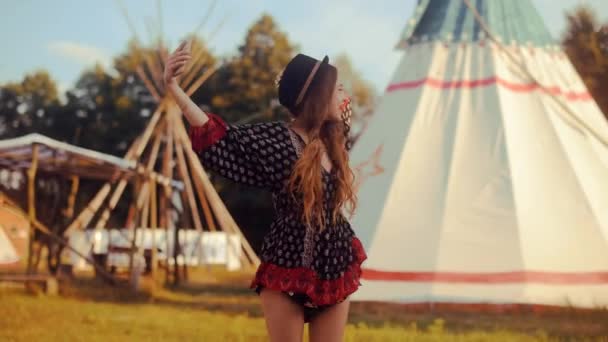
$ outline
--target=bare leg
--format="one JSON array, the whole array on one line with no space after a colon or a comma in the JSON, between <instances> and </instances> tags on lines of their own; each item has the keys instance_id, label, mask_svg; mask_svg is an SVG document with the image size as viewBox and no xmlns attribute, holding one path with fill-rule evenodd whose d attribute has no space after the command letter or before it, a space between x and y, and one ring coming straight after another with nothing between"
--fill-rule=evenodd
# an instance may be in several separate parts
<instances>
[{"instance_id":1,"label":"bare leg","mask_svg":"<svg viewBox=\"0 0 608 342\"><path fill-rule=\"evenodd\" d=\"M327 309L314 317L309 324L310 342L339 342L343 341L345 326L347 321L350 303L349 299L346 300Z\"/></svg>"},{"instance_id":2,"label":"bare leg","mask_svg":"<svg viewBox=\"0 0 608 342\"><path fill-rule=\"evenodd\" d=\"M262 307L266 322L267 328L271 342L301 342L303 337L303 330L304 324L303 311L300 306L289 299L286 294L279 291L271 290L266 288L261 291L260 296Z\"/></svg>"}]
</instances>

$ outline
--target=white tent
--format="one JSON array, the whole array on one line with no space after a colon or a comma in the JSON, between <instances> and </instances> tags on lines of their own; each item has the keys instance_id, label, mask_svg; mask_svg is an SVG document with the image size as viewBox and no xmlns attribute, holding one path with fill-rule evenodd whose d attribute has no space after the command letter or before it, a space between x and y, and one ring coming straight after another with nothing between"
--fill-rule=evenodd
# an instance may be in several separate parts
<instances>
[{"instance_id":1,"label":"white tent","mask_svg":"<svg viewBox=\"0 0 608 342\"><path fill-rule=\"evenodd\" d=\"M608 124L565 54L556 46L529 0L420 0L399 44L406 51L368 126L351 153L351 164L358 176L359 210L351 220L370 257L364 264L362 286L353 299L417 303L424 302L571 305L589 307L608 305Z\"/></svg>"},{"instance_id":2,"label":"white tent","mask_svg":"<svg viewBox=\"0 0 608 342\"><path fill-rule=\"evenodd\" d=\"M141 171L142 166L133 160L129 160L72 145L36 133L32 133L27 135L10 139L0 140L0 169L4 174L10 170L25 170L31 166L34 146L38 146L38 161L37 165L38 171L57 174L72 175L93 179L107 179L117 172L133 175ZM180 190L184 187L182 182L167 179L158 173L153 173L154 177L161 183L167 183ZM0 174L0 181L4 181L5 176Z\"/></svg>"},{"instance_id":3,"label":"white tent","mask_svg":"<svg viewBox=\"0 0 608 342\"><path fill-rule=\"evenodd\" d=\"M0 265L5 264L12 264L19 261L20 258L10 239L6 234L3 227L0 224Z\"/></svg>"},{"instance_id":4,"label":"white tent","mask_svg":"<svg viewBox=\"0 0 608 342\"><path fill-rule=\"evenodd\" d=\"M230 271L242 269L241 237L237 234L218 231L212 232L200 232L193 229L180 229L179 234L179 240L182 253L178 258L179 265L186 263L190 266L213 265L224 265ZM108 254L108 265L127 268L129 264L128 253L111 251L117 247L125 249L130 248L133 237L133 229L121 229L107 229L99 230L91 229L83 231L79 230L71 232L69 236L70 245L84 255L94 254ZM151 250L153 245L157 245L158 260L166 260L168 254L170 265L173 261L175 231L171 228L168 232L162 229L137 228L137 237L135 243L140 249ZM72 251L65 250L66 256L74 267L78 269L86 269L90 267L83 258Z\"/></svg>"}]
</instances>

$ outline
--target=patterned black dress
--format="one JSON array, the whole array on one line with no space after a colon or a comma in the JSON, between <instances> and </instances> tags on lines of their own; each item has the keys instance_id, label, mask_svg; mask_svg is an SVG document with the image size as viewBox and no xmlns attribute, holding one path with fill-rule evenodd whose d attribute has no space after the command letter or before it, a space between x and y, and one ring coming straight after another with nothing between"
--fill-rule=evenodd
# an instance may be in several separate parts
<instances>
[{"instance_id":1,"label":"patterned black dress","mask_svg":"<svg viewBox=\"0 0 608 342\"><path fill-rule=\"evenodd\" d=\"M190 128L189 133L193 148L205 168L214 170L223 176L236 182L271 190L276 215L267 234L264 238L260 255L261 262L250 287L257 290L263 287L304 296L309 307L325 307L343 301L360 286L361 263L368 257L345 216L340 215L336 224L332 224L328 215L325 229L319 232L317 227L306 225L301 219L302 207L301 196L293 196L285 189L288 179L305 143L285 122L276 122L240 125L229 125L216 115L209 113L209 121L204 125ZM321 169L324 188L324 208L326 213L332 212L332 200L335 190L335 173Z\"/></svg>"}]
</instances>

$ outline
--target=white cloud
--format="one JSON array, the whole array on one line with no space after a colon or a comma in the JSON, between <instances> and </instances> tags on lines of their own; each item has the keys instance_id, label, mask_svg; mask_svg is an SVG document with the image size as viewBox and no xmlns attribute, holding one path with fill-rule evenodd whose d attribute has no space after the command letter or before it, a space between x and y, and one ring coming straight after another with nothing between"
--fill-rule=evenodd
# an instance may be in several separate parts
<instances>
[{"instance_id":1,"label":"white cloud","mask_svg":"<svg viewBox=\"0 0 608 342\"><path fill-rule=\"evenodd\" d=\"M72 61L87 67L99 62L105 69L109 70L112 68L111 63L111 59L105 51L97 47L70 41L53 41L48 44L48 48L50 52L56 55L70 59Z\"/></svg>"}]
</instances>

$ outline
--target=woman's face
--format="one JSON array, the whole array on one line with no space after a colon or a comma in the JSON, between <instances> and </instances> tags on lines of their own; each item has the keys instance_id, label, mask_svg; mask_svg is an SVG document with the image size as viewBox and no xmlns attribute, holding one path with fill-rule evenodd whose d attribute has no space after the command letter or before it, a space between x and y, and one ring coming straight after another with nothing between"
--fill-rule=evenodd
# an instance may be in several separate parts
<instances>
[{"instance_id":1,"label":"woman's face","mask_svg":"<svg viewBox=\"0 0 608 342\"><path fill-rule=\"evenodd\" d=\"M342 83L336 82L334 89L330 106L330 117L334 119L341 120L341 115L340 117L341 111L340 106L345 99L347 98L347 94L345 93L344 88Z\"/></svg>"}]
</instances>

